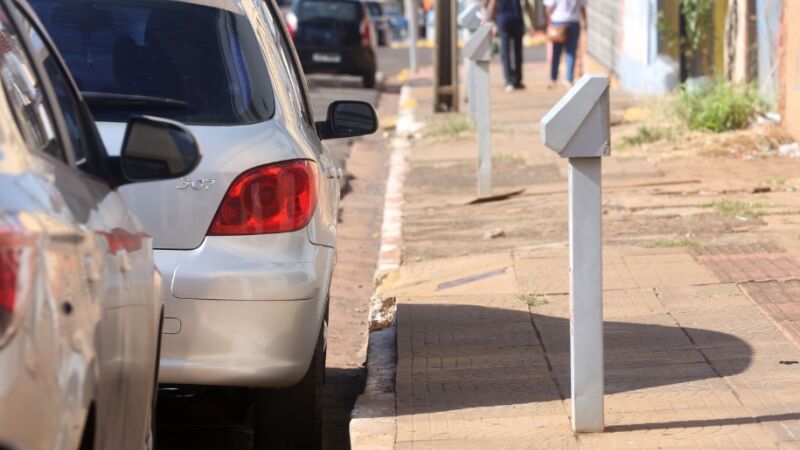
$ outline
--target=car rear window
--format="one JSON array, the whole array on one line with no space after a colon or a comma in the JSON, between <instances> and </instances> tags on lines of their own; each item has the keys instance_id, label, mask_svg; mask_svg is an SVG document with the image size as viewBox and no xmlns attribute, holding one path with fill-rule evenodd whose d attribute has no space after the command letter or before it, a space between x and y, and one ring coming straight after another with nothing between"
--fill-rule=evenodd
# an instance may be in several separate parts
<instances>
[{"instance_id":1,"label":"car rear window","mask_svg":"<svg viewBox=\"0 0 800 450\"><path fill-rule=\"evenodd\" d=\"M158 0L32 0L31 3L55 42L97 119L103 121L125 121L132 114L150 114L174 119L190 124L206 124L215 125L257 123L273 116L274 101L265 62L250 23L244 15L223 9L188 3Z\"/></svg>"},{"instance_id":2,"label":"car rear window","mask_svg":"<svg viewBox=\"0 0 800 450\"><path fill-rule=\"evenodd\" d=\"M300 3L297 13L298 19L304 21L332 21L355 22L360 21L362 12L359 4L354 2L330 1L304 1Z\"/></svg>"}]
</instances>

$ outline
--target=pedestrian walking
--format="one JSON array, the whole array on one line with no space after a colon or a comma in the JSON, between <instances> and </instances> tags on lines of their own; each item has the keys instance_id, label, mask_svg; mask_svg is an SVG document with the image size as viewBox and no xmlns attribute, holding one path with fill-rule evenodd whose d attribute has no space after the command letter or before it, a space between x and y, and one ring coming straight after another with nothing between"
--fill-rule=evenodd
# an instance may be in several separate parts
<instances>
[{"instance_id":1,"label":"pedestrian walking","mask_svg":"<svg viewBox=\"0 0 800 450\"><path fill-rule=\"evenodd\" d=\"M587 0L544 0L548 19L547 38L552 44L551 67L549 88L555 87L558 77L559 68L562 51L566 49L566 83L570 85L574 83L576 56L581 31L586 29L586 6Z\"/></svg>"},{"instance_id":2,"label":"pedestrian walking","mask_svg":"<svg viewBox=\"0 0 800 450\"><path fill-rule=\"evenodd\" d=\"M488 20L496 23L497 29L501 42L501 56L507 92L526 88L522 82L522 42L525 29L523 18L523 6L521 2L524 2L524 9L530 16L531 24L535 23L529 0L489 0L487 10Z\"/></svg>"}]
</instances>

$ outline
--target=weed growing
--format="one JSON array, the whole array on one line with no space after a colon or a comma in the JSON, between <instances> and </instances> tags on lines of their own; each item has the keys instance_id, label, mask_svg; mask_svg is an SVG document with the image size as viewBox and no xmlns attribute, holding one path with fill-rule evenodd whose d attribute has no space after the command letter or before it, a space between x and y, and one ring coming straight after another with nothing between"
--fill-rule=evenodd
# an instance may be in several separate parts
<instances>
[{"instance_id":1,"label":"weed growing","mask_svg":"<svg viewBox=\"0 0 800 450\"><path fill-rule=\"evenodd\" d=\"M706 84L693 87L684 86L676 99L676 110L679 117L690 130L720 132L746 128L758 113L765 109L765 104L753 85L736 85L726 80L716 79Z\"/></svg>"},{"instance_id":2,"label":"weed growing","mask_svg":"<svg viewBox=\"0 0 800 450\"><path fill-rule=\"evenodd\" d=\"M758 209L763 207L763 205L757 203L745 202L737 200L722 200L706 205L714 208L719 215L728 218L740 218L751 219L759 217L764 213Z\"/></svg>"},{"instance_id":3,"label":"weed growing","mask_svg":"<svg viewBox=\"0 0 800 450\"><path fill-rule=\"evenodd\" d=\"M677 239L673 240L662 240L650 243L644 245L645 248L649 248L653 249L658 248L675 248L692 247L696 247L700 245L700 241L692 239Z\"/></svg>"},{"instance_id":4,"label":"weed growing","mask_svg":"<svg viewBox=\"0 0 800 450\"><path fill-rule=\"evenodd\" d=\"M622 147L643 145L667 139L671 139L675 135L675 131L671 128L654 126L639 125L634 135L622 137L621 141Z\"/></svg>"},{"instance_id":5,"label":"weed growing","mask_svg":"<svg viewBox=\"0 0 800 450\"><path fill-rule=\"evenodd\" d=\"M438 123L434 124L426 130L426 135L430 137L439 137L446 138L455 137L465 133L473 131L474 127L473 123L463 115L456 113L446 113Z\"/></svg>"},{"instance_id":6,"label":"weed growing","mask_svg":"<svg viewBox=\"0 0 800 450\"><path fill-rule=\"evenodd\" d=\"M547 299L542 295L530 294L521 295L517 296L517 299L525 303L530 307L536 307L544 305L548 303Z\"/></svg>"}]
</instances>

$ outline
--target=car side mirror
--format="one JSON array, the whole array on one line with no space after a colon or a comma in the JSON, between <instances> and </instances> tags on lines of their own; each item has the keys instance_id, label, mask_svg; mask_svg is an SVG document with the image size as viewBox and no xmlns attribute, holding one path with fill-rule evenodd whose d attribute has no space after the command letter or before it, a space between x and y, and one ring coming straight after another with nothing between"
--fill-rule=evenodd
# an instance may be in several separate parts
<instances>
[{"instance_id":1,"label":"car side mirror","mask_svg":"<svg viewBox=\"0 0 800 450\"><path fill-rule=\"evenodd\" d=\"M354 137L366 135L374 133L378 128L378 119L377 114L373 106L367 102L355 101L335 101L329 105L327 115L327 120L323 122L316 122L317 133L321 139L330 139Z\"/></svg>"},{"instance_id":2,"label":"car side mirror","mask_svg":"<svg viewBox=\"0 0 800 450\"><path fill-rule=\"evenodd\" d=\"M183 125L171 120L147 116L131 117L128 123L120 155L120 166L123 177L130 182L159 180L180 177L188 174L196 168L201 159L201 154L194 135Z\"/></svg>"}]
</instances>

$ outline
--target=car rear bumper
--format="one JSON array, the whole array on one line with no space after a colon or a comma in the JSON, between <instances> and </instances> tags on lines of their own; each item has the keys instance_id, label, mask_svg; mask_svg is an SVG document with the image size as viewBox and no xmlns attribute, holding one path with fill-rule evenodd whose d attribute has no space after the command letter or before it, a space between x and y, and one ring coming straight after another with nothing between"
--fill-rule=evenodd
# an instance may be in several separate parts
<instances>
[{"instance_id":1,"label":"car rear bumper","mask_svg":"<svg viewBox=\"0 0 800 450\"><path fill-rule=\"evenodd\" d=\"M374 53L372 49L368 47L339 48L308 46L298 46L297 50L303 69L307 73L330 73L356 75L362 75L366 73L374 73L377 67ZM341 61L337 63L327 63L314 61L313 56L315 53L322 54L337 54L341 56Z\"/></svg>"},{"instance_id":2,"label":"car rear bumper","mask_svg":"<svg viewBox=\"0 0 800 450\"><path fill-rule=\"evenodd\" d=\"M275 235L224 237L209 237L200 248L190 251L156 250L156 261L165 279L165 318L159 379L161 383L267 387L286 387L297 383L306 373L311 361L327 305L327 297L335 255L334 249L309 244L305 231Z\"/></svg>"}]
</instances>

